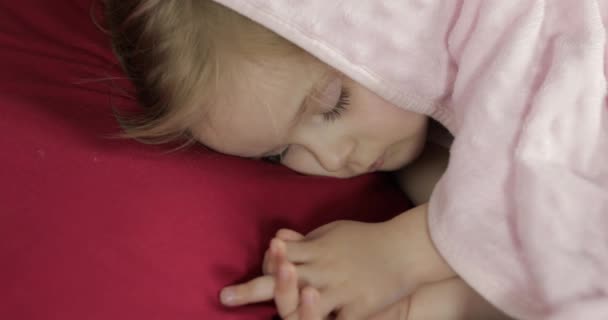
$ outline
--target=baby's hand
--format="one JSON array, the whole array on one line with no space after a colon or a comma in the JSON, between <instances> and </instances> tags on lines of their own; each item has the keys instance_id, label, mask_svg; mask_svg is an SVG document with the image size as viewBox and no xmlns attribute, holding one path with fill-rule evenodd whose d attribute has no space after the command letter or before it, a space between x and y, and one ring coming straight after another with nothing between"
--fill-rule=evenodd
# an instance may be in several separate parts
<instances>
[{"instance_id":1,"label":"baby's hand","mask_svg":"<svg viewBox=\"0 0 608 320\"><path fill-rule=\"evenodd\" d=\"M333 319L333 317L321 318L319 300L320 295L317 289L308 287L299 292L298 285L298 280L294 265L286 261L284 261L274 268L278 271L275 277L276 285L274 295L278 312L281 318L285 320L312 320ZM408 320L409 298L405 298L368 320ZM339 316L338 319L346 319ZM441 318L433 318L438 320Z\"/></svg>"},{"instance_id":2,"label":"baby's hand","mask_svg":"<svg viewBox=\"0 0 608 320\"><path fill-rule=\"evenodd\" d=\"M319 313L318 304L319 294L317 290L310 287L300 290L295 266L286 260L284 240L296 241L303 239L302 235L292 232L281 231L277 236L282 236L282 240L277 238L273 239L269 248L266 252L264 258L264 275L242 284L228 287L221 291L221 299L223 304L231 307L270 300L274 298L279 316L285 320L323 320Z\"/></svg>"},{"instance_id":3,"label":"baby's hand","mask_svg":"<svg viewBox=\"0 0 608 320\"><path fill-rule=\"evenodd\" d=\"M467 319L500 320L510 320L510 318L487 302L461 279L457 277L422 286L411 295L402 299L367 320L463 320ZM309 287L298 293L298 280L294 265L287 262L281 262L280 266L275 267L278 271L276 276L275 301L280 316L285 320L322 320L320 308L320 295L317 290ZM339 316L338 319L349 319Z\"/></svg>"},{"instance_id":4,"label":"baby's hand","mask_svg":"<svg viewBox=\"0 0 608 320\"><path fill-rule=\"evenodd\" d=\"M299 289L296 267L285 259L285 251L275 250L272 252L273 260L273 265L272 269L276 271L274 277L275 281L274 298L278 313L282 320L321 320L323 319L319 313L318 306L319 298L319 294L317 290L311 287L305 288L301 291Z\"/></svg>"},{"instance_id":5,"label":"baby's hand","mask_svg":"<svg viewBox=\"0 0 608 320\"><path fill-rule=\"evenodd\" d=\"M222 293L222 302L227 306L234 307L252 303L268 301L274 299L279 316L285 320L313 320L332 319L332 317L322 317L319 303L320 295L317 289L310 287L300 290L298 278L295 265L287 261L285 255L285 241L298 241L304 239L304 236L289 230L280 230L277 234L277 238L273 239L264 257L264 276L258 277L245 283L225 288ZM406 297L368 320L406 320L410 299Z\"/></svg>"},{"instance_id":6,"label":"baby's hand","mask_svg":"<svg viewBox=\"0 0 608 320\"><path fill-rule=\"evenodd\" d=\"M320 290L319 304L315 306L323 319L334 310L340 319L366 319L394 304L401 298L407 301L405 297L421 284L450 278L454 274L437 253L429 238L426 225L426 206L420 206L384 223L373 224L345 221L337 222L321 227L304 238L293 231L283 230L278 233L265 257L264 272L269 275L257 278L246 283L228 288L223 293L232 293L232 299L223 301L226 305L233 306L269 300L274 297L275 280L273 275L277 269L276 257L278 252L286 251L286 260L295 265L300 287L311 286Z\"/></svg>"},{"instance_id":7,"label":"baby's hand","mask_svg":"<svg viewBox=\"0 0 608 320\"><path fill-rule=\"evenodd\" d=\"M283 261L287 262L285 255L286 246L284 241L298 241L304 239L302 235L292 231L282 230L277 233L277 238L272 239L269 247L264 254L263 269L264 276L257 277L244 283L239 284L226 287L221 291L220 298L223 305L230 307L235 307L253 303L263 302L272 300L274 297L275 286L278 275L277 274L278 267Z\"/></svg>"},{"instance_id":8,"label":"baby's hand","mask_svg":"<svg viewBox=\"0 0 608 320\"><path fill-rule=\"evenodd\" d=\"M268 250L265 259L267 268L273 271L275 283L274 298L278 313L283 320L315 320L330 319L333 317L328 317L322 318L320 308L320 295L317 289L308 286L299 292L298 277L295 266L286 260L285 255L284 246L281 241L274 239L271 245L271 249ZM407 320L409 304L409 298L405 298L386 309L368 320ZM301 240L302 236L288 231L280 232L277 236L294 240Z\"/></svg>"},{"instance_id":9,"label":"baby's hand","mask_svg":"<svg viewBox=\"0 0 608 320\"><path fill-rule=\"evenodd\" d=\"M420 206L388 222L374 224L346 221L335 222L324 226L307 235L305 239L285 242L287 260L295 265L301 286L311 286L320 290L319 309L321 317L325 317L335 311L340 319L356 320L369 318L405 297L422 284L446 279L454 275L435 250L428 235L426 223L426 206ZM272 272L272 262L264 268Z\"/></svg>"}]
</instances>

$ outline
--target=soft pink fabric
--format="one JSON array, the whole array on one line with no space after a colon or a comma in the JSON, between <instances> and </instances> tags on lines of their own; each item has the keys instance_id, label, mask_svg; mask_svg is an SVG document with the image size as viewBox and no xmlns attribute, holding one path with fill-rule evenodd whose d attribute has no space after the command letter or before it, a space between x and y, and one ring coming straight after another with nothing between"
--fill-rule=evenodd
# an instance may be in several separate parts
<instances>
[{"instance_id":1,"label":"soft pink fabric","mask_svg":"<svg viewBox=\"0 0 608 320\"><path fill-rule=\"evenodd\" d=\"M279 166L224 156L197 147L168 154L167 146L155 147L109 137L119 131L111 107L134 108L137 103L121 94L128 86L110 50L108 37L95 27L89 15L92 0L0 0L0 320L269 320L276 311L270 303L229 310L219 305L218 292L225 285L238 282L259 274L263 251L278 227L292 227L304 232L337 219L382 220L407 208L405 198L387 175L369 175L352 181L301 176Z\"/></svg>"},{"instance_id":2,"label":"soft pink fabric","mask_svg":"<svg viewBox=\"0 0 608 320\"><path fill-rule=\"evenodd\" d=\"M608 319L608 110L606 106L606 30L607 2L603 0L466 0L282 1L250 0L217 0L267 26L400 107L430 115L445 125L455 136L449 168L433 194L430 205L430 226L434 241L442 254L463 278L492 302L513 316L525 319Z\"/></svg>"}]
</instances>

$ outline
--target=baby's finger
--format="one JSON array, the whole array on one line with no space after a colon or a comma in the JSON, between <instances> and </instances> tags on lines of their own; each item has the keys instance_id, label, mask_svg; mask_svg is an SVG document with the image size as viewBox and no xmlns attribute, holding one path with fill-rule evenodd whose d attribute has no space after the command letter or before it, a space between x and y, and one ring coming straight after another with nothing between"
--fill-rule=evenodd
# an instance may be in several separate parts
<instances>
[{"instance_id":1,"label":"baby's finger","mask_svg":"<svg viewBox=\"0 0 608 320\"><path fill-rule=\"evenodd\" d=\"M328 319L327 317L323 317L318 308L319 304L319 294L317 290L310 287L308 287L301 291L301 302L296 312L283 319L286 320L319 320Z\"/></svg>"},{"instance_id":2,"label":"baby's finger","mask_svg":"<svg viewBox=\"0 0 608 320\"><path fill-rule=\"evenodd\" d=\"M263 260L262 271L264 275L270 275L271 273L271 269L270 267L272 262L272 258L270 253L270 249L267 249L264 254Z\"/></svg>"},{"instance_id":3,"label":"baby's finger","mask_svg":"<svg viewBox=\"0 0 608 320\"><path fill-rule=\"evenodd\" d=\"M305 288L302 292L302 302L300 306L299 315L299 320L323 320L319 308L319 294L317 290L309 287L310 288Z\"/></svg>"},{"instance_id":4,"label":"baby's finger","mask_svg":"<svg viewBox=\"0 0 608 320\"><path fill-rule=\"evenodd\" d=\"M270 243L269 249L267 251L263 265L263 270L264 274L270 275L274 275L277 269L277 266L281 264L287 258L285 253L286 249L285 242L277 238L273 238Z\"/></svg>"},{"instance_id":5,"label":"baby's finger","mask_svg":"<svg viewBox=\"0 0 608 320\"><path fill-rule=\"evenodd\" d=\"M231 307L272 300L273 296L275 284L275 280L273 276L263 276L254 279L242 284L226 287L220 292L220 299L223 305Z\"/></svg>"},{"instance_id":6,"label":"baby's finger","mask_svg":"<svg viewBox=\"0 0 608 320\"><path fill-rule=\"evenodd\" d=\"M316 247L315 243L308 241L294 241L286 242L279 240L284 243L286 249L285 251L287 260L293 263L304 263L309 262L314 259L318 255L318 251Z\"/></svg>"},{"instance_id":7,"label":"baby's finger","mask_svg":"<svg viewBox=\"0 0 608 320\"><path fill-rule=\"evenodd\" d=\"M291 314L298 309L299 299L299 293L297 276L294 265L284 261L279 267L276 279L276 284L274 293L277 310L281 318L286 318L290 314Z\"/></svg>"},{"instance_id":8,"label":"baby's finger","mask_svg":"<svg viewBox=\"0 0 608 320\"><path fill-rule=\"evenodd\" d=\"M323 317L326 318L344 304L343 297L345 293L338 290L325 289L317 292L317 297L315 305L315 309L318 314Z\"/></svg>"},{"instance_id":9,"label":"baby's finger","mask_svg":"<svg viewBox=\"0 0 608 320\"><path fill-rule=\"evenodd\" d=\"M304 239L303 235L295 231L288 229L281 229L276 233L276 237L282 240L287 241L299 241Z\"/></svg>"},{"instance_id":10,"label":"baby's finger","mask_svg":"<svg viewBox=\"0 0 608 320\"><path fill-rule=\"evenodd\" d=\"M313 263L308 264L301 264L296 266L296 272L298 277L300 289L308 286L316 288L326 288L328 283L332 280L325 269Z\"/></svg>"}]
</instances>

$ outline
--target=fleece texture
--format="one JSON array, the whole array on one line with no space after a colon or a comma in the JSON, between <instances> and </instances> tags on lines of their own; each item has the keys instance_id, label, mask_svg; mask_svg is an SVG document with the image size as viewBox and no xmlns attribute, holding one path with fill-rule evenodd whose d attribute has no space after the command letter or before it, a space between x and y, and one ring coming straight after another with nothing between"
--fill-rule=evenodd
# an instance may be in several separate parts
<instances>
[{"instance_id":1,"label":"fleece texture","mask_svg":"<svg viewBox=\"0 0 608 320\"><path fill-rule=\"evenodd\" d=\"M217 0L222 4L266 26L399 107L429 115L443 124L455 136L448 169L433 193L430 203L429 224L435 245L453 268L472 286L491 302L514 317L524 319L608 319L608 142L608 111L606 101L606 29L608 2L603 0L463 0L286 1L244 0Z\"/></svg>"}]
</instances>

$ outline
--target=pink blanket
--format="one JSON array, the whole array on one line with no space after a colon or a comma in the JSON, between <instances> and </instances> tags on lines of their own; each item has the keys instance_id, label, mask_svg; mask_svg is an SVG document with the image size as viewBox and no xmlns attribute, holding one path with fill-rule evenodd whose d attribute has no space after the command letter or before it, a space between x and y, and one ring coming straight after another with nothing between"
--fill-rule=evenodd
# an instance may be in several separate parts
<instances>
[{"instance_id":1,"label":"pink blanket","mask_svg":"<svg viewBox=\"0 0 608 320\"><path fill-rule=\"evenodd\" d=\"M309 0L305 1L217 0L222 3L265 25L400 107L427 114L444 124L455 136L449 167L433 194L430 205L430 229L436 245L446 259L461 276L490 301L514 317L525 319L608 319L608 112L606 101L606 24L608 20L608 0L405 0L343 1Z\"/></svg>"}]
</instances>

